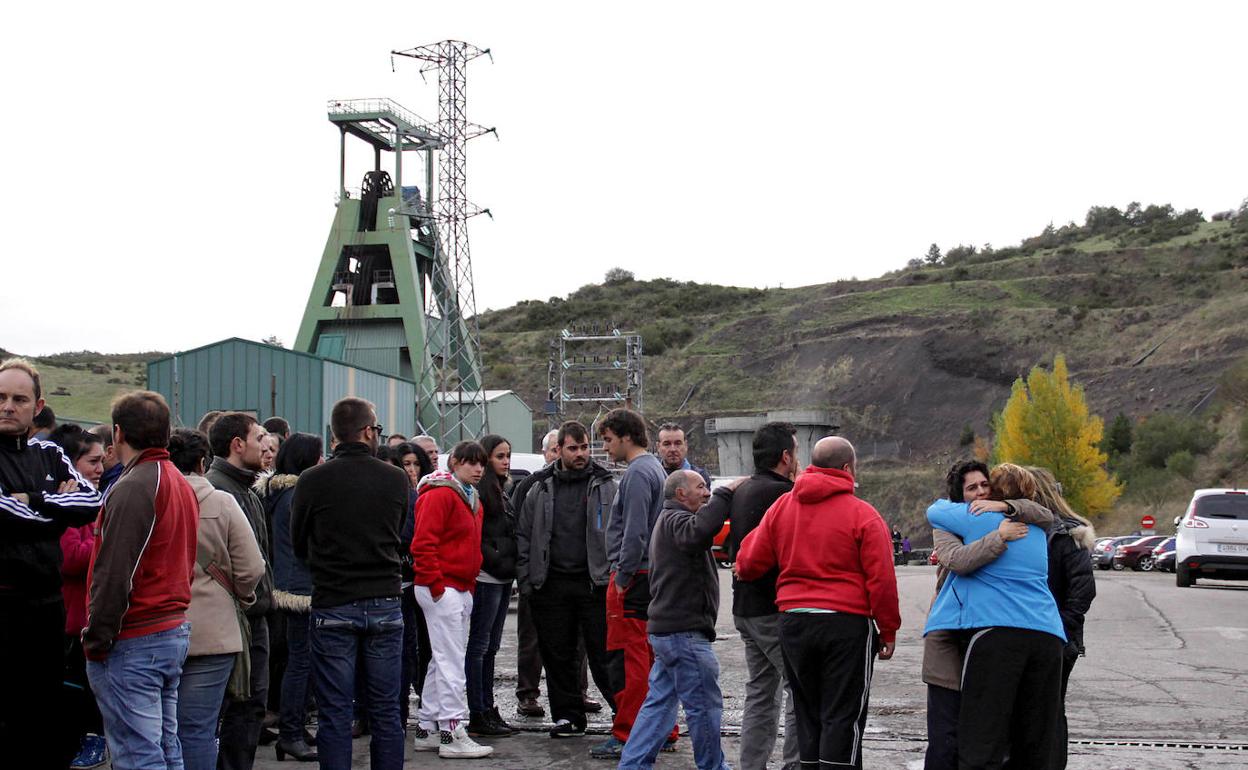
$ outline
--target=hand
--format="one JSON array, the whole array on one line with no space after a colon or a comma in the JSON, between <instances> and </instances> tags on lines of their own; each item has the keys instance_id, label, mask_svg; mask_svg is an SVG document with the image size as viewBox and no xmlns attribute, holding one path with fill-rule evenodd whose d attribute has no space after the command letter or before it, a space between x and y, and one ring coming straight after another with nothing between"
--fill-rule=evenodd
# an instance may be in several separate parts
<instances>
[{"instance_id":1,"label":"hand","mask_svg":"<svg viewBox=\"0 0 1248 770\"><path fill-rule=\"evenodd\" d=\"M25 505L29 505L30 501L30 496L26 493L15 493L9 496Z\"/></svg>"},{"instance_id":2,"label":"hand","mask_svg":"<svg viewBox=\"0 0 1248 770\"><path fill-rule=\"evenodd\" d=\"M749 477L743 476L733 480L733 481L726 485L726 488L730 491L736 491Z\"/></svg>"},{"instance_id":3,"label":"hand","mask_svg":"<svg viewBox=\"0 0 1248 770\"><path fill-rule=\"evenodd\" d=\"M739 574L739 570L738 563L734 561L730 567L731 572L734 577L739 579L740 578Z\"/></svg>"},{"instance_id":4,"label":"hand","mask_svg":"<svg viewBox=\"0 0 1248 770\"><path fill-rule=\"evenodd\" d=\"M878 652L878 658L881 660L889 660L893 655L895 648L895 641L891 642L886 642L882 643Z\"/></svg>"},{"instance_id":5,"label":"hand","mask_svg":"<svg viewBox=\"0 0 1248 770\"><path fill-rule=\"evenodd\" d=\"M973 501L970 505L970 513L977 516L986 511L990 511L1002 513L1006 513L1009 509L1006 502L983 499Z\"/></svg>"},{"instance_id":6,"label":"hand","mask_svg":"<svg viewBox=\"0 0 1248 770\"><path fill-rule=\"evenodd\" d=\"M1002 520L998 527L998 531L1004 541L1010 541L1017 540L1026 536L1028 532L1028 525L1020 522L1006 520Z\"/></svg>"},{"instance_id":7,"label":"hand","mask_svg":"<svg viewBox=\"0 0 1248 770\"><path fill-rule=\"evenodd\" d=\"M78 486L77 482L71 479L63 482L58 486L57 493L64 494L72 493L78 491Z\"/></svg>"}]
</instances>

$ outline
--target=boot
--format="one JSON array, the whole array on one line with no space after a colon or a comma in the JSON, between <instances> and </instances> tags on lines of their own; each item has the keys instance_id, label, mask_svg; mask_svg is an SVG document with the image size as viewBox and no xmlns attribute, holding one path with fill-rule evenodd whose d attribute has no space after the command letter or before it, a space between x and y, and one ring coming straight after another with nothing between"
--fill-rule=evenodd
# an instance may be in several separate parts
<instances>
[{"instance_id":1,"label":"boot","mask_svg":"<svg viewBox=\"0 0 1248 770\"><path fill-rule=\"evenodd\" d=\"M81 741L81 749L70 765L71 770L87 770L103 766L109 759L104 737L99 735L87 733Z\"/></svg>"},{"instance_id":2,"label":"boot","mask_svg":"<svg viewBox=\"0 0 1248 770\"><path fill-rule=\"evenodd\" d=\"M494 724L498 728L506 731L506 735L514 735L520 733L519 729L507 723L501 716L496 706L486 712L486 719Z\"/></svg>"},{"instance_id":3,"label":"boot","mask_svg":"<svg viewBox=\"0 0 1248 770\"><path fill-rule=\"evenodd\" d=\"M288 743L279 739L275 745L276 759L279 761L284 761L288 755L293 759L300 762L313 762L318 761L318 754L316 750L310 747L303 740L298 740Z\"/></svg>"},{"instance_id":4,"label":"boot","mask_svg":"<svg viewBox=\"0 0 1248 770\"><path fill-rule=\"evenodd\" d=\"M470 719L466 728L467 735L474 737L499 737L511 735L510 731L496 725L489 717L489 712L470 712Z\"/></svg>"}]
</instances>

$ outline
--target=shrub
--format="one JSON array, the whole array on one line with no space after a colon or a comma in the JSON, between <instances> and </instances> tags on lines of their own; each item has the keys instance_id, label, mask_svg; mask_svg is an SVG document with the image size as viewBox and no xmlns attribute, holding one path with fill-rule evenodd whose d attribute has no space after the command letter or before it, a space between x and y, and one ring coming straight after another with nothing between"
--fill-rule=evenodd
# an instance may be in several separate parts
<instances>
[{"instance_id":1,"label":"shrub","mask_svg":"<svg viewBox=\"0 0 1248 770\"><path fill-rule=\"evenodd\" d=\"M1186 451L1194 455L1206 454L1213 446L1217 439L1211 429L1200 419L1163 411L1147 419L1136 428L1132 451L1133 462L1138 466L1156 468L1167 468L1167 460L1176 453Z\"/></svg>"}]
</instances>

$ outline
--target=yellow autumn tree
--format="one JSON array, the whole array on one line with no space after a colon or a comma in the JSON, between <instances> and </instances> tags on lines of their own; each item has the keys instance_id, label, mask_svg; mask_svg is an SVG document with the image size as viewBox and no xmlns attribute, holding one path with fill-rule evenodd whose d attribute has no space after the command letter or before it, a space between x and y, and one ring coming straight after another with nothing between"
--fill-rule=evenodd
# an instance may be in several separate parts
<instances>
[{"instance_id":1,"label":"yellow autumn tree","mask_svg":"<svg viewBox=\"0 0 1248 770\"><path fill-rule=\"evenodd\" d=\"M1103 419L1089 413L1082 388L1070 385L1065 358L1057 355L1051 373L1038 365L1031 370L1025 382L1020 378L1013 385L1011 397L995 422L994 461L1047 467L1062 485L1064 496L1074 509L1090 516L1109 510L1122 491L1122 486L1106 470L1107 455L1098 449L1103 433Z\"/></svg>"}]
</instances>

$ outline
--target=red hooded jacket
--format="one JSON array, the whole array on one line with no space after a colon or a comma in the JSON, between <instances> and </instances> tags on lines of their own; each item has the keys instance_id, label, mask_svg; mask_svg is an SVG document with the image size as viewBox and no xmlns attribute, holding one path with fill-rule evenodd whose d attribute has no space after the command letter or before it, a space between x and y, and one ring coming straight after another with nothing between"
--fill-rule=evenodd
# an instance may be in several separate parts
<instances>
[{"instance_id":1,"label":"red hooded jacket","mask_svg":"<svg viewBox=\"0 0 1248 770\"><path fill-rule=\"evenodd\" d=\"M778 565L777 605L781 611L800 608L815 608L873 617L883 642L893 642L901 621L890 531L881 516L871 505L853 495L854 478L846 471L809 466L798 478L792 491L778 498L764 516L758 527L745 538L737 555L737 572L741 580L756 580Z\"/></svg>"},{"instance_id":2,"label":"red hooded jacket","mask_svg":"<svg viewBox=\"0 0 1248 770\"><path fill-rule=\"evenodd\" d=\"M415 530L410 549L413 559L414 584L428 587L433 598L440 597L446 586L472 593L483 562L481 545L483 514L478 496L465 490L448 472L435 472L424 477L418 486L418 496L415 508ZM474 505L469 507L469 497Z\"/></svg>"}]
</instances>

